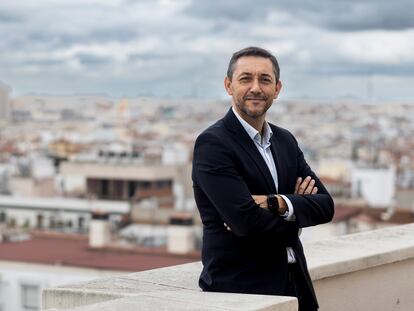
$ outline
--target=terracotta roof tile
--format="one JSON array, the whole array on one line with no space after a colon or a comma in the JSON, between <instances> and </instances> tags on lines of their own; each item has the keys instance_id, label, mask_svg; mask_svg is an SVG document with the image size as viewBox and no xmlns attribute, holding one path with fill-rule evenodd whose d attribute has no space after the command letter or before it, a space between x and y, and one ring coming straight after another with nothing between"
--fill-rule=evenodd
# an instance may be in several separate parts
<instances>
[{"instance_id":1,"label":"terracotta roof tile","mask_svg":"<svg viewBox=\"0 0 414 311\"><path fill-rule=\"evenodd\" d=\"M200 260L200 254L195 252L187 255L176 255L167 253L165 249L159 249L155 250L147 249L123 249L111 247L102 249L90 249L87 238L79 238L56 236L53 235L49 236L34 234L30 240L10 243L0 243L0 260L56 265L72 266L99 269L113 270L140 271L181 264L188 263Z\"/></svg>"}]
</instances>

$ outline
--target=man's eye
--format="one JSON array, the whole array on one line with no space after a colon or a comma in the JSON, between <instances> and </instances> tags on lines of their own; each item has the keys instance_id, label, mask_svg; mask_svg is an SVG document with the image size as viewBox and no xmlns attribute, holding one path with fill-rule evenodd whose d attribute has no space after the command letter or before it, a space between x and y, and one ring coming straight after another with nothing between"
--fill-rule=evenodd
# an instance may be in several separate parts
<instances>
[{"instance_id":1,"label":"man's eye","mask_svg":"<svg viewBox=\"0 0 414 311\"><path fill-rule=\"evenodd\" d=\"M272 82L271 79L267 78L263 78L262 80L261 78L262 82L267 83L271 83Z\"/></svg>"},{"instance_id":2,"label":"man's eye","mask_svg":"<svg viewBox=\"0 0 414 311\"><path fill-rule=\"evenodd\" d=\"M252 80L248 77L244 77L240 78L240 81L248 81Z\"/></svg>"}]
</instances>

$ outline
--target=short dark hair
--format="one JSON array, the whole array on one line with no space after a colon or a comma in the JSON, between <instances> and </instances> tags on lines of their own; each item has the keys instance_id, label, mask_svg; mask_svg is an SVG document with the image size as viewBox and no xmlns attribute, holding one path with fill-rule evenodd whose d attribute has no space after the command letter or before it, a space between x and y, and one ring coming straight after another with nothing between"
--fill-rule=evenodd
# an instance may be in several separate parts
<instances>
[{"instance_id":1,"label":"short dark hair","mask_svg":"<svg viewBox=\"0 0 414 311\"><path fill-rule=\"evenodd\" d=\"M272 62L274 74L275 74L276 81L278 81L280 77L280 70L278 62L275 56L271 53L265 49L258 47L248 47L238 51L233 54L230 60L227 71L227 77L231 80L234 72L234 68L236 63L239 58L249 56L253 56L266 58L268 59Z\"/></svg>"}]
</instances>

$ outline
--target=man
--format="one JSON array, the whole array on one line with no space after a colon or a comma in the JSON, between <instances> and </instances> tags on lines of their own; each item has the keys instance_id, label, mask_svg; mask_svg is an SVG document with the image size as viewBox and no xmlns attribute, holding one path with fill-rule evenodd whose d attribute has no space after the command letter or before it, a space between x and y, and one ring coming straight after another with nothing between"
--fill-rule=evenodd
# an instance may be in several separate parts
<instances>
[{"instance_id":1,"label":"man","mask_svg":"<svg viewBox=\"0 0 414 311\"><path fill-rule=\"evenodd\" d=\"M232 98L232 106L224 117L199 135L195 143L192 175L195 198L203 223L202 270L199 281L200 288L207 291L296 296L299 302L299 310L316 310L318 306L298 233L301 228L329 222L334 215L334 203L328 192L306 162L294 136L286 130L265 121L266 112L277 97L282 87L278 62L272 54L262 48L250 47L234 53L230 61L224 84L227 92Z\"/></svg>"}]
</instances>

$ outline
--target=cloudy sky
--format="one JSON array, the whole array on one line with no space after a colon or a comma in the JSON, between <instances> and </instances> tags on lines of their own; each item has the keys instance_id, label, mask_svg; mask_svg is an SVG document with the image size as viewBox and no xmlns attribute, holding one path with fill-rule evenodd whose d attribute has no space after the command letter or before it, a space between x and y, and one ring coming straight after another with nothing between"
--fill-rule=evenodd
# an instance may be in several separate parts
<instances>
[{"instance_id":1,"label":"cloudy sky","mask_svg":"<svg viewBox=\"0 0 414 311\"><path fill-rule=\"evenodd\" d=\"M344 0L328 1L288 0L284 1L270 0L257 1L231 0L101 0L28 0L24 1L2 0L0 4L0 80L12 87L14 96L30 92L51 94L102 93L117 96L151 95L149 96L221 98L225 96L222 84L228 61L234 51L250 45L263 46L277 55L281 66L281 76L284 87L281 98L338 98L350 96L364 99L407 100L414 99L414 4L413 0L370 0L360 1Z\"/></svg>"}]
</instances>

